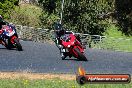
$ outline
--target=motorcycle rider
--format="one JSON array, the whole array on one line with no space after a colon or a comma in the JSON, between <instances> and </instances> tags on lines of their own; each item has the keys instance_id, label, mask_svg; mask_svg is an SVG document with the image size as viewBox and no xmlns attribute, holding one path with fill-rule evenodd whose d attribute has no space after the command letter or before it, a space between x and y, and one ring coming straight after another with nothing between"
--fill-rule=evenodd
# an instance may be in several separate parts
<instances>
[{"instance_id":1,"label":"motorcycle rider","mask_svg":"<svg viewBox=\"0 0 132 88\"><path fill-rule=\"evenodd\" d=\"M16 31L16 29L14 25L12 24L14 23L9 23L3 19L3 18L0 14L0 40L2 37L2 30L1 30L3 25L8 25L9 26Z\"/></svg>"},{"instance_id":2,"label":"motorcycle rider","mask_svg":"<svg viewBox=\"0 0 132 88\"><path fill-rule=\"evenodd\" d=\"M60 37L65 34L69 34L74 32L67 31L65 30L60 22L59 18L57 21L57 22L54 23L54 29L56 41L57 41L56 44L60 51L61 57L63 59L65 59L67 55L65 54L67 53L63 52L63 48L64 49L61 43ZM75 35L78 41L81 43L81 40L79 35Z\"/></svg>"},{"instance_id":3,"label":"motorcycle rider","mask_svg":"<svg viewBox=\"0 0 132 88\"><path fill-rule=\"evenodd\" d=\"M73 33L69 31L65 31L67 30L63 28L62 24L61 24L59 19L58 18L57 22L54 23L54 27L55 37L57 40L57 45L60 46L61 46L61 44L60 37L66 33ZM78 41L81 43L81 40L79 35L75 35Z\"/></svg>"},{"instance_id":4,"label":"motorcycle rider","mask_svg":"<svg viewBox=\"0 0 132 88\"><path fill-rule=\"evenodd\" d=\"M60 19L58 19L57 22L56 21L53 25L54 29L53 27L54 31L55 37L57 47L59 48L61 56L61 58L65 58L64 52L63 54L62 52L63 46L62 46L60 38L64 33L66 31L62 28L62 24L60 23Z\"/></svg>"},{"instance_id":5,"label":"motorcycle rider","mask_svg":"<svg viewBox=\"0 0 132 88\"><path fill-rule=\"evenodd\" d=\"M6 20L5 22L3 18L0 14L0 31L2 29L2 25L8 25L9 24Z\"/></svg>"},{"instance_id":6,"label":"motorcycle rider","mask_svg":"<svg viewBox=\"0 0 132 88\"><path fill-rule=\"evenodd\" d=\"M3 20L3 18L0 14L0 40L2 37L2 26L4 25L8 25L9 23Z\"/></svg>"}]
</instances>

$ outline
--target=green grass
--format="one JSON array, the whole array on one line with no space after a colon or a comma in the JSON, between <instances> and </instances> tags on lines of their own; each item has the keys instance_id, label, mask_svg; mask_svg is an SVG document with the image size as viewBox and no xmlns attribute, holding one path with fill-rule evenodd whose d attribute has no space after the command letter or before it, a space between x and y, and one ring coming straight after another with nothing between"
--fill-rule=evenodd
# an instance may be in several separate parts
<instances>
[{"instance_id":1,"label":"green grass","mask_svg":"<svg viewBox=\"0 0 132 88\"><path fill-rule=\"evenodd\" d=\"M129 39L127 38L132 39L132 36L127 36L123 34L122 33L122 32L118 30L119 28L113 24L111 24L104 33L105 36L108 37L121 38Z\"/></svg>"},{"instance_id":2,"label":"green grass","mask_svg":"<svg viewBox=\"0 0 132 88\"><path fill-rule=\"evenodd\" d=\"M102 49L113 50L118 51L131 52L132 52L132 48L131 43L132 45L132 40L119 39L111 38L105 38L103 41L96 44L92 44L92 47Z\"/></svg>"},{"instance_id":3,"label":"green grass","mask_svg":"<svg viewBox=\"0 0 132 88\"><path fill-rule=\"evenodd\" d=\"M114 26L116 25L112 25L106 30L107 31L103 34L107 37L100 42L96 43L97 44L92 43L92 47L95 48L103 49L110 50L121 51L128 52L132 52L132 36L128 36L130 37L124 35L121 31L118 31L118 27Z\"/></svg>"},{"instance_id":4,"label":"green grass","mask_svg":"<svg viewBox=\"0 0 132 88\"><path fill-rule=\"evenodd\" d=\"M132 88L132 83L128 84L86 84L82 86L76 83L76 81L72 80L68 81L68 80L52 79L42 80L36 80L20 79L13 79L15 80L7 79L1 79L0 82L0 88Z\"/></svg>"}]
</instances>

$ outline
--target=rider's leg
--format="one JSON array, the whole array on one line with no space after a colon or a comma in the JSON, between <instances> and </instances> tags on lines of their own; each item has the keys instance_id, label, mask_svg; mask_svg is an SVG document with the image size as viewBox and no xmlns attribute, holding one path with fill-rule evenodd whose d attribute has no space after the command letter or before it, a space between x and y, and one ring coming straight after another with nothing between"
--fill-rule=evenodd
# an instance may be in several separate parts
<instances>
[{"instance_id":1,"label":"rider's leg","mask_svg":"<svg viewBox=\"0 0 132 88\"><path fill-rule=\"evenodd\" d=\"M2 30L0 30L0 40L2 40L3 34Z\"/></svg>"},{"instance_id":2,"label":"rider's leg","mask_svg":"<svg viewBox=\"0 0 132 88\"><path fill-rule=\"evenodd\" d=\"M67 53L65 48L62 46L60 49L61 58L64 59L67 57Z\"/></svg>"},{"instance_id":3,"label":"rider's leg","mask_svg":"<svg viewBox=\"0 0 132 88\"><path fill-rule=\"evenodd\" d=\"M68 56L67 55L66 52L61 52L61 58L64 59Z\"/></svg>"}]
</instances>

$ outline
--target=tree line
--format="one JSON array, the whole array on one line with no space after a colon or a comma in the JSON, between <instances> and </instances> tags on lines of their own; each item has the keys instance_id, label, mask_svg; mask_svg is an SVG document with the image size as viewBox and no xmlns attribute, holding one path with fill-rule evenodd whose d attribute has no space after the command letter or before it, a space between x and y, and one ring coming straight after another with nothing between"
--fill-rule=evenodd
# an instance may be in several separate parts
<instances>
[{"instance_id":1,"label":"tree line","mask_svg":"<svg viewBox=\"0 0 132 88\"><path fill-rule=\"evenodd\" d=\"M132 0L65 0L64 6L63 17L63 25L64 25L70 29L80 32L84 33L97 34L102 34L110 24L109 25L108 19L113 19L118 22L116 24L118 27L119 25L119 30L126 35L131 36L132 34ZM60 16L61 8L61 6L62 0L39 0L39 4L41 5L44 10L44 11L48 12L49 19L50 18L52 18L53 14L56 16Z\"/></svg>"},{"instance_id":2,"label":"tree line","mask_svg":"<svg viewBox=\"0 0 132 88\"><path fill-rule=\"evenodd\" d=\"M132 0L65 0L64 7L62 24L67 28L71 30L73 30L77 32L93 34L102 34L107 28L107 27L112 24L108 21L111 19L115 21L116 21L116 25L118 26L120 31L126 35L131 36L132 34ZM40 18L42 22L45 27L51 28L52 25L57 18L60 17L61 7L62 0L38 0L38 7L39 5L42 9L43 7L43 12ZM10 13L14 8L14 7L18 5L19 1L20 0L1 0L0 3L0 14L1 14L6 18L10 18Z\"/></svg>"},{"instance_id":3,"label":"tree line","mask_svg":"<svg viewBox=\"0 0 132 88\"><path fill-rule=\"evenodd\" d=\"M18 6L19 0L0 0L0 14L5 18L9 18L10 16L11 11L16 7L14 6Z\"/></svg>"}]
</instances>

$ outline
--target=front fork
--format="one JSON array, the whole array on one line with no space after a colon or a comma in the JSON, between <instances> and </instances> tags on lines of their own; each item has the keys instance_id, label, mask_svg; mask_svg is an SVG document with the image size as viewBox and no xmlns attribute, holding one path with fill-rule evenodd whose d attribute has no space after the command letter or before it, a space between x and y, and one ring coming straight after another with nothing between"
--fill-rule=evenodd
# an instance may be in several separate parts
<instances>
[{"instance_id":1,"label":"front fork","mask_svg":"<svg viewBox=\"0 0 132 88\"><path fill-rule=\"evenodd\" d=\"M0 44L5 45L3 46L7 47L7 45L6 41L2 40L0 40Z\"/></svg>"},{"instance_id":2,"label":"front fork","mask_svg":"<svg viewBox=\"0 0 132 88\"><path fill-rule=\"evenodd\" d=\"M18 38L16 36L12 36L10 40L12 44L15 44L14 40Z\"/></svg>"},{"instance_id":3,"label":"front fork","mask_svg":"<svg viewBox=\"0 0 132 88\"><path fill-rule=\"evenodd\" d=\"M78 56L78 54L75 50L76 48L79 49L79 50L82 54L84 52L80 46L75 46L72 48L72 52L74 55L73 56L77 58Z\"/></svg>"}]
</instances>

